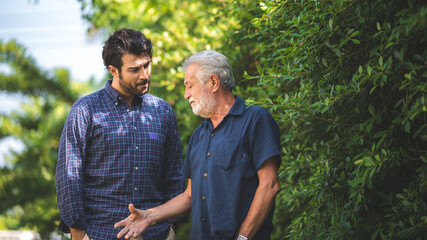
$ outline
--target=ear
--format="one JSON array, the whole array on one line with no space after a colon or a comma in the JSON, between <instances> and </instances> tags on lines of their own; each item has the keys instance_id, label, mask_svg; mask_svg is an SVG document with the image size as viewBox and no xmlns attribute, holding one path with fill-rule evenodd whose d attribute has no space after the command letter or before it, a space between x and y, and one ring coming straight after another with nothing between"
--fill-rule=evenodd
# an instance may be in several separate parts
<instances>
[{"instance_id":1,"label":"ear","mask_svg":"<svg viewBox=\"0 0 427 240\"><path fill-rule=\"evenodd\" d=\"M218 91L221 85L221 82L217 75L213 74L212 73L209 77L209 80L208 80L212 87L212 91L215 93Z\"/></svg>"},{"instance_id":2,"label":"ear","mask_svg":"<svg viewBox=\"0 0 427 240\"><path fill-rule=\"evenodd\" d=\"M114 78L118 78L119 76L119 72L117 68L111 65L109 65L108 68L109 71Z\"/></svg>"}]
</instances>

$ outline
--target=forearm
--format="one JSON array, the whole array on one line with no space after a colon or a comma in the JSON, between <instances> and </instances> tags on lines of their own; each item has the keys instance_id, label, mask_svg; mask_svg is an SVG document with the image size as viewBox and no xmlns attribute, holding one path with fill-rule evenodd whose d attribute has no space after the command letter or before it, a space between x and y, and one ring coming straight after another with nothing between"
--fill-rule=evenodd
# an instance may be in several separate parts
<instances>
[{"instance_id":1,"label":"forearm","mask_svg":"<svg viewBox=\"0 0 427 240\"><path fill-rule=\"evenodd\" d=\"M267 217L271 210L273 206L277 192L277 188L273 186L258 187L249 211L245 219L241 225L238 233L251 239L257 232Z\"/></svg>"},{"instance_id":2,"label":"forearm","mask_svg":"<svg viewBox=\"0 0 427 240\"><path fill-rule=\"evenodd\" d=\"M170 219L189 214L191 210L191 194L188 194L189 188L186 191L167 202L157 207L148 210L148 216L151 221L151 225L154 225L158 223L166 221Z\"/></svg>"},{"instance_id":3,"label":"forearm","mask_svg":"<svg viewBox=\"0 0 427 240\"><path fill-rule=\"evenodd\" d=\"M278 193L281 189L277 173L277 165L278 161L277 156L275 156L265 161L257 173L259 178L259 185L257 189L253 200L251 206L245 219L241 225L239 229L238 234L245 236L250 239L255 235L262 225L266 219L271 210L274 205L275 198Z\"/></svg>"}]
</instances>

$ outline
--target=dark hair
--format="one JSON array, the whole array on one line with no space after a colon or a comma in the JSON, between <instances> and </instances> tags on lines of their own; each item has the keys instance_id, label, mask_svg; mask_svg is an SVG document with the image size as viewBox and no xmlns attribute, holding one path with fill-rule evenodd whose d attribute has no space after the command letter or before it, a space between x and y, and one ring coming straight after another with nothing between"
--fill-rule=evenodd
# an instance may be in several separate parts
<instances>
[{"instance_id":1,"label":"dark hair","mask_svg":"<svg viewBox=\"0 0 427 240\"><path fill-rule=\"evenodd\" d=\"M103 49L102 56L104 64L107 69L109 65L116 67L120 71L123 64L121 59L124 54L127 53L135 55L140 55L147 54L151 59L152 55L152 44L150 39L149 39L143 34L141 32L130 29L123 28L115 31L105 42Z\"/></svg>"}]
</instances>

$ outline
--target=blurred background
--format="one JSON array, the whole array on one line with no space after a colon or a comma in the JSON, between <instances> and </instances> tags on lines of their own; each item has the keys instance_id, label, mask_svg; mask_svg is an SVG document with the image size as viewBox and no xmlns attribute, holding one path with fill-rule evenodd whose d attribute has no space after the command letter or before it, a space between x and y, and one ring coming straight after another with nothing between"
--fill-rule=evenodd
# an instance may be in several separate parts
<instances>
[{"instance_id":1,"label":"blurred background","mask_svg":"<svg viewBox=\"0 0 427 240\"><path fill-rule=\"evenodd\" d=\"M152 40L154 49L150 92L168 101L176 113L184 157L190 136L203 119L194 116L184 95L182 63L191 54L207 49L215 49L228 57L233 68L237 86L233 93L245 99L247 104L263 106L269 110L278 123L281 131L282 163L278 170L282 189L276 199L273 239L424 239L427 234L427 103L427 34L427 2L420 0L294 0L237 1L233 0L194 1L190 0L0 0L0 240L6 231L22 230L20 239L63 239L70 237L56 232L59 220L54 180L59 140L66 117L73 103L80 97L102 88L109 77L103 66L101 55L103 42L114 30L125 27L141 31ZM178 239L188 239L190 223L180 227Z\"/></svg>"},{"instance_id":2,"label":"blurred background","mask_svg":"<svg viewBox=\"0 0 427 240\"><path fill-rule=\"evenodd\" d=\"M105 69L103 65L101 55L103 42L101 37L87 34L90 24L84 21L81 16L81 4L74 0L18 0L14 1L0 0L0 40L3 42L14 40L23 45L26 49L28 54L32 56L38 65L46 69L65 68L69 70L72 79L76 81L85 81L91 78L97 79L99 82L105 75ZM6 91L0 91L0 113L9 113L13 110L16 110L25 99L24 95L14 94L12 98ZM0 141L0 167L6 164L4 157L7 153L9 148L19 151L23 147L21 143L14 138L5 138ZM0 69L3 72L11 71L6 64L1 64Z\"/></svg>"}]
</instances>

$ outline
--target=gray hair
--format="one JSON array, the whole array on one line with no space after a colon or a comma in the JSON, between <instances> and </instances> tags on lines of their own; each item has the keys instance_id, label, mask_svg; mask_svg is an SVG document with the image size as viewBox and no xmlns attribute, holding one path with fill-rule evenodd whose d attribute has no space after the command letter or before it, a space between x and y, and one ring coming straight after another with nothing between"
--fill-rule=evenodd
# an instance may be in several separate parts
<instances>
[{"instance_id":1,"label":"gray hair","mask_svg":"<svg viewBox=\"0 0 427 240\"><path fill-rule=\"evenodd\" d=\"M211 74L215 74L219 78L224 89L231 91L235 86L235 82L231 66L227 58L222 54L216 51L212 50L204 50L193 55L188 58L184 61L183 66L184 71L186 71L187 67L193 64L198 64L201 70L195 75L202 83L206 82Z\"/></svg>"}]
</instances>

